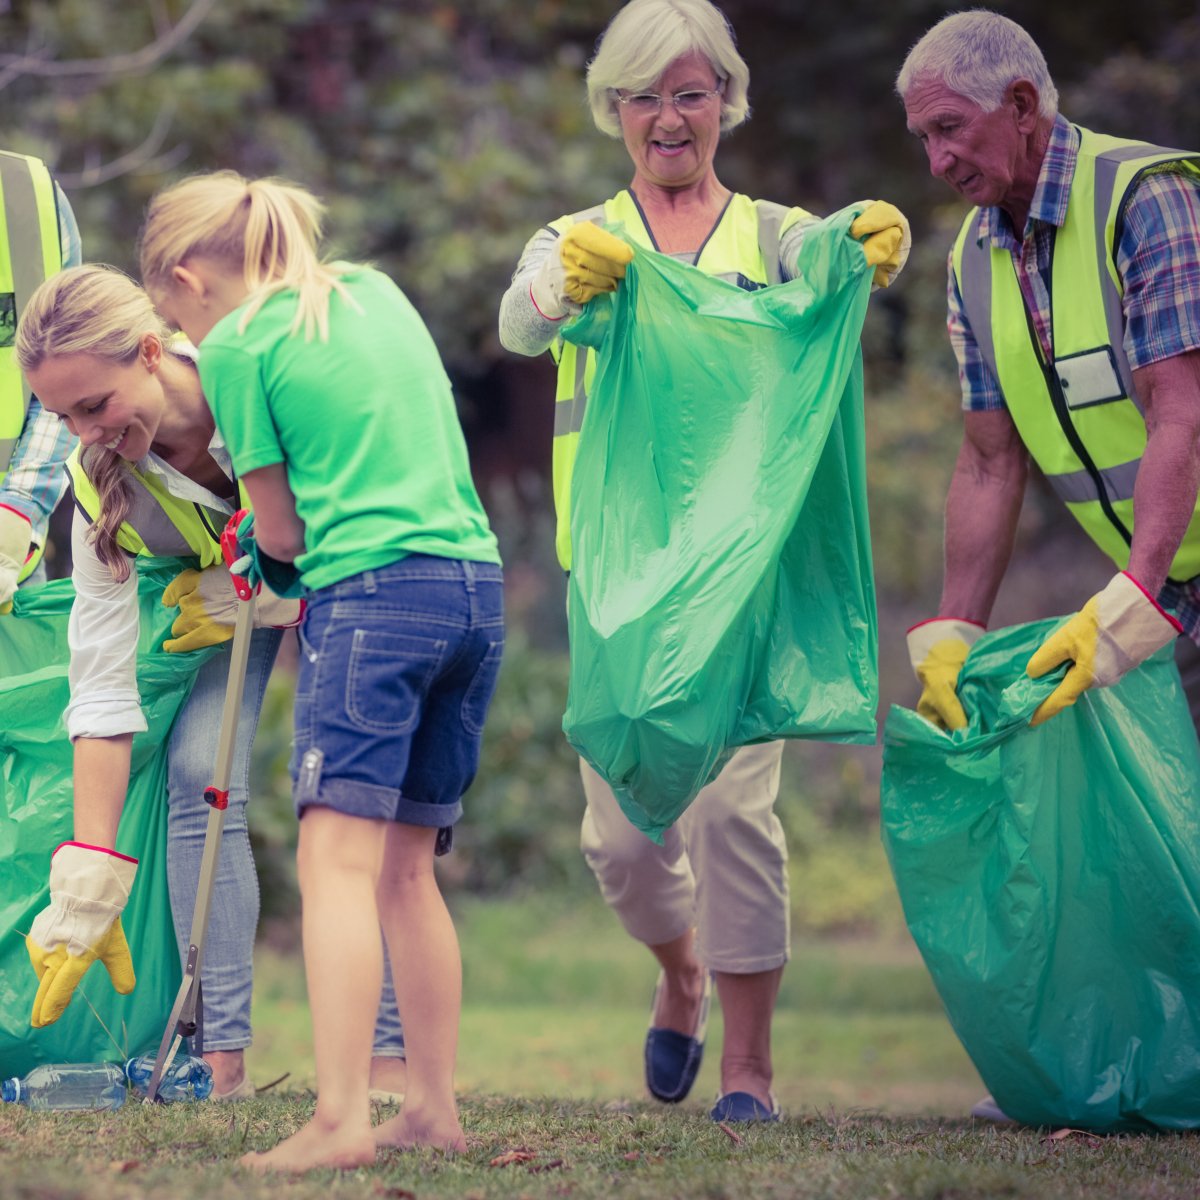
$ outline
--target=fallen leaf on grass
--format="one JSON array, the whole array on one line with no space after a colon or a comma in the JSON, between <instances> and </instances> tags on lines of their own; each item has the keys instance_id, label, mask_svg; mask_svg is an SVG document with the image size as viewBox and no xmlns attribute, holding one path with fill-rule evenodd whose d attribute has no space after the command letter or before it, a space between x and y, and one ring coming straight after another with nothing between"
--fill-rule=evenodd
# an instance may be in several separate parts
<instances>
[{"instance_id":1,"label":"fallen leaf on grass","mask_svg":"<svg viewBox=\"0 0 1200 1200\"><path fill-rule=\"evenodd\" d=\"M735 1145L741 1145L744 1139L727 1124L723 1122L717 1122L717 1127L725 1133Z\"/></svg>"},{"instance_id":2,"label":"fallen leaf on grass","mask_svg":"<svg viewBox=\"0 0 1200 1200\"><path fill-rule=\"evenodd\" d=\"M1089 1145L1099 1146L1103 1141L1091 1131L1075 1128L1065 1127L1056 1130L1043 1139L1046 1143L1050 1143L1063 1141L1073 1136L1078 1136L1086 1139Z\"/></svg>"},{"instance_id":3,"label":"fallen leaf on grass","mask_svg":"<svg viewBox=\"0 0 1200 1200\"><path fill-rule=\"evenodd\" d=\"M637 1161L641 1156L640 1151L632 1151L622 1156L625 1161Z\"/></svg>"},{"instance_id":4,"label":"fallen leaf on grass","mask_svg":"<svg viewBox=\"0 0 1200 1200\"><path fill-rule=\"evenodd\" d=\"M514 1149L503 1153L490 1160L489 1167L501 1167L521 1163L527 1163L537 1158L536 1153L523 1149Z\"/></svg>"},{"instance_id":5,"label":"fallen leaf on grass","mask_svg":"<svg viewBox=\"0 0 1200 1200\"><path fill-rule=\"evenodd\" d=\"M415 1192L401 1187L377 1185L374 1189L374 1194L378 1196L389 1198L389 1200L418 1200Z\"/></svg>"},{"instance_id":6,"label":"fallen leaf on grass","mask_svg":"<svg viewBox=\"0 0 1200 1200\"><path fill-rule=\"evenodd\" d=\"M108 1169L111 1174L123 1174L128 1173L136 1169L142 1165L141 1160L120 1160L116 1161L111 1161L108 1165Z\"/></svg>"},{"instance_id":7,"label":"fallen leaf on grass","mask_svg":"<svg viewBox=\"0 0 1200 1200\"><path fill-rule=\"evenodd\" d=\"M550 1170L561 1169L565 1166L562 1158L549 1160L545 1163L531 1163L526 1169L531 1173L539 1173Z\"/></svg>"}]
</instances>

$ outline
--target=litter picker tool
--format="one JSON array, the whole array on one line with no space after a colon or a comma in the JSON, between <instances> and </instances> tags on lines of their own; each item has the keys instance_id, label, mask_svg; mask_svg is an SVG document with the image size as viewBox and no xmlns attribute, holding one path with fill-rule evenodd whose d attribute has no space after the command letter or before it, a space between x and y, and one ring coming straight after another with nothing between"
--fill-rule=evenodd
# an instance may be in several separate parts
<instances>
[{"instance_id":1,"label":"litter picker tool","mask_svg":"<svg viewBox=\"0 0 1200 1200\"><path fill-rule=\"evenodd\" d=\"M235 577L239 598L243 601L238 606L213 779L213 783L205 789L205 799L210 808L203 849L198 886L182 980L159 1047L147 1089L146 1103L157 1102L160 1083L173 1061L183 1037L197 1037L196 1053L200 1053L202 1038L201 964L228 800L228 791L239 721L251 635L253 631L254 596L247 584Z\"/></svg>"}]
</instances>

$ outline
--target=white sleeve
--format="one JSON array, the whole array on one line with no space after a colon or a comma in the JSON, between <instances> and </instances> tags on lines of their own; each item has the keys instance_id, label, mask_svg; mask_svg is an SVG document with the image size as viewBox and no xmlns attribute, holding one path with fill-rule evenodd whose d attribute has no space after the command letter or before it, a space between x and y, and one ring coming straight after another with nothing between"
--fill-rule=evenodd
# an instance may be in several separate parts
<instances>
[{"instance_id":1,"label":"white sleeve","mask_svg":"<svg viewBox=\"0 0 1200 1200\"><path fill-rule=\"evenodd\" d=\"M509 351L528 356L536 356L546 351L557 336L564 319L553 320L544 316L535 305L531 293L531 285L548 255L556 250L560 235L544 226L528 242L517 265L510 286L502 298L499 319L499 336L502 345Z\"/></svg>"},{"instance_id":2,"label":"white sleeve","mask_svg":"<svg viewBox=\"0 0 1200 1200\"><path fill-rule=\"evenodd\" d=\"M69 676L71 699L64 716L69 737L103 737L143 731L148 727L141 709L136 674L140 621L136 562L132 562L129 577L118 583L97 555L87 536L89 524L76 510L72 527L73 581L76 593L69 618L68 637L70 652Z\"/></svg>"},{"instance_id":3,"label":"white sleeve","mask_svg":"<svg viewBox=\"0 0 1200 1200\"><path fill-rule=\"evenodd\" d=\"M800 248L806 233L813 225L819 223L817 217L809 216L795 222L785 230L780 239L779 250L781 277L785 282L796 278Z\"/></svg>"}]
</instances>

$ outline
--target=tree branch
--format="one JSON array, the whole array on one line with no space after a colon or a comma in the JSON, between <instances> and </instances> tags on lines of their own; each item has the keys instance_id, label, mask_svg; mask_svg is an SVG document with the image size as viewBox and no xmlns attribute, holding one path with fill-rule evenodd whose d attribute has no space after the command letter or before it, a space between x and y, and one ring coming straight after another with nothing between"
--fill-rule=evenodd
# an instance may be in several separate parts
<instances>
[{"instance_id":1,"label":"tree branch","mask_svg":"<svg viewBox=\"0 0 1200 1200\"><path fill-rule=\"evenodd\" d=\"M174 116L174 105L164 105L159 111L152 129L140 145L106 164L95 166L90 165L75 173L63 172L56 169L54 173L56 179L65 190L79 189L97 186L150 165L164 143ZM155 169L165 169L177 164L186 153L186 146L177 145L159 161L154 163Z\"/></svg>"},{"instance_id":2,"label":"tree branch","mask_svg":"<svg viewBox=\"0 0 1200 1200\"><path fill-rule=\"evenodd\" d=\"M21 76L30 75L45 78L92 76L112 76L145 73L174 50L190 36L215 6L219 0L194 0L188 10L173 27L168 28L151 42L136 51L99 58L57 61L49 60L45 51L16 55L0 55L0 90Z\"/></svg>"}]
</instances>

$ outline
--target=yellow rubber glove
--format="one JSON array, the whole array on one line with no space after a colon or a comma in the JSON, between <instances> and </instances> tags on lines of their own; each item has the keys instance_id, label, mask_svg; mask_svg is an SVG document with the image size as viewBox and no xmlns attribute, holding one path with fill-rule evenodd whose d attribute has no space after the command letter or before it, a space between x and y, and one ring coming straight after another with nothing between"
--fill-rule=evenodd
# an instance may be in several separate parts
<instances>
[{"instance_id":1,"label":"yellow rubber glove","mask_svg":"<svg viewBox=\"0 0 1200 1200\"><path fill-rule=\"evenodd\" d=\"M979 623L952 618L938 618L922 622L908 630L907 641L911 663L923 690L917 704L918 713L933 724L948 730L965 728L968 721L956 691L959 674L971 647L986 631Z\"/></svg>"},{"instance_id":2,"label":"yellow rubber glove","mask_svg":"<svg viewBox=\"0 0 1200 1200\"><path fill-rule=\"evenodd\" d=\"M165 607L179 606L180 612L172 626L172 637L163 643L163 649L174 654L225 643L233 637L239 601L228 571L224 566L215 565L202 571L189 568L180 573L164 590L162 602ZM268 626L286 628L297 624L303 611L302 599L283 600L263 584L255 604L254 623L255 628Z\"/></svg>"},{"instance_id":3,"label":"yellow rubber glove","mask_svg":"<svg viewBox=\"0 0 1200 1200\"><path fill-rule=\"evenodd\" d=\"M1054 692L1036 709L1030 725L1039 725L1074 704L1088 688L1110 686L1183 631L1178 621L1159 606L1137 580L1122 571L1084 605L1083 609L1050 635L1029 660L1025 671L1032 678L1039 678L1067 661L1073 664Z\"/></svg>"},{"instance_id":4,"label":"yellow rubber glove","mask_svg":"<svg viewBox=\"0 0 1200 1200\"><path fill-rule=\"evenodd\" d=\"M17 588L20 575L29 554L32 533L31 524L27 518L10 507L0 504L0 616L11 611L11 602Z\"/></svg>"},{"instance_id":5,"label":"yellow rubber glove","mask_svg":"<svg viewBox=\"0 0 1200 1200\"><path fill-rule=\"evenodd\" d=\"M25 944L39 981L30 1022L36 1028L51 1024L62 1015L83 975L97 958L103 963L118 994L130 994L136 983L130 950L119 919L127 903L137 870L138 861L105 849L68 841L56 849L50 866L50 905L36 916Z\"/></svg>"},{"instance_id":6,"label":"yellow rubber glove","mask_svg":"<svg viewBox=\"0 0 1200 1200\"><path fill-rule=\"evenodd\" d=\"M895 205L882 201L866 201L866 206L850 227L850 235L862 241L868 264L875 267L873 281L876 287L886 288L895 280L906 262L911 248L911 233L908 221Z\"/></svg>"},{"instance_id":7,"label":"yellow rubber glove","mask_svg":"<svg viewBox=\"0 0 1200 1200\"><path fill-rule=\"evenodd\" d=\"M633 256L633 249L625 242L591 222L580 222L573 226L560 238L557 250L549 253L531 284L531 297L539 312L548 319L557 321L578 312L580 307L601 293L614 291Z\"/></svg>"}]
</instances>

